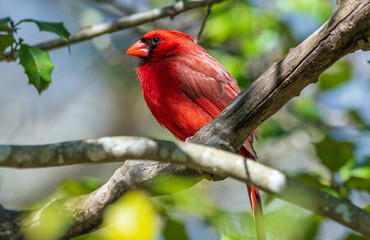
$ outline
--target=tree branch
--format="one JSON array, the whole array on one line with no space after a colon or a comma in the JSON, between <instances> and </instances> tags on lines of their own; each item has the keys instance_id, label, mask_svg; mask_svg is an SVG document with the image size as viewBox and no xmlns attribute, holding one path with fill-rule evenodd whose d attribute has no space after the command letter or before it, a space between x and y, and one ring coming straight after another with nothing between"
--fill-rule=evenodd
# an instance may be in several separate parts
<instances>
[{"instance_id":1,"label":"tree branch","mask_svg":"<svg viewBox=\"0 0 370 240\"><path fill-rule=\"evenodd\" d=\"M291 50L285 58L273 66L248 89L239 95L221 115L205 126L193 137L192 141L218 147L236 152L249 134L266 119L276 112L292 98L299 95L300 91L309 84L317 81L317 77L326 69L343 56L358 49L369 50L369 21L370 3L367 1L353 0L351 1L339 1L338 6L329 20L319 29L297 47ZM288 178L280 172L251 161L246 162L239 156L233 155L213 149L197 151L201 146L189 145L181 143L172 143L167 146L164 141L144 140L144 144L157 143L158 150L154 145L141 148L136 146L124 144L123 148L118 145L111 145L108 152L115 154L106 156L112 157L109 161L116 161L125 159L123 155L113 155L126 153L133 154L125 157L127 158L149 156L149 159L163 160L171 162L176 162L224 176L229 176L254 185L269 193L339 222L369 237L370 226L369 214L347 202L333 197L323 192ZM141 188L149 188L159 172L187 174L189 170L185 168L178 169L171 165L151 162L147 163L127 161L103 187L89 195L55 201L65 206L67 213L76 214L76 223L66 236L74 236L90 230L98 225L101 218L101 213L105 206L116 199L124 192L130 189ZM21 157L23 149L17 149L13 146L0 145L0 163L11 165L8 161L9 156L17 152L21 155L14 158L20 166L26 166L31 167L36 161ZM50 158L46 149L44 155L28 155L41 160L49 159L45 165L58 161L50 160L52 156L62 156L62 160L66 163L73 153L66 151L58 151L59 146L55 145L56 150L52 150ZM11 229L18 229L14 234L19 234L19 229L20 224L18 215L4 210L14 222L4 222L10 224ZM103 160L103 155L99 155L104 147L96 147L93 151L93 158L85 153L87 157L84 161ZM0 221L0 234L10 232ZM194 170L191 174L202 178L202 174ZM146 155L147 150L152 152L153 156ZM90 146L87 140L84 146ZM42 209L32 213L40 213ZM189 146L191 152L187 152ZM209 3L214 1L203 1Z\"/></svg>"},{"instance_id":2,"label":"tree branch","mask_svg":"<svg viewBox=\"0 0 370 240\"><path fill-rule=\"evenodd\" d=\"M290 178L281 172L254 161L246 159L241 156L217 149L199 145L180 142L176 143L167 141L149 139L137 137L107 137L98 139L78 142L73 142L69 145L64 145L63 150L74 156L80 156L87 159L91 159L90 152L100 157L95 159L95 163L102 162L123 161L127 159L139 159L157 160L163 162L179 164L195 169L200 169L204 171L222 176L229 176L240 181L251 184L272 195L290 202L323 216L330 218L370 238L370 214L345 200L338 199L324 192ZM183 167L178 168L174 165L159 164L152 162L146 164L141 160L137 162L128 161L116 171L109 181L96 191L86 195L55 200L42 209L32 212L30 221L34 224L39 220L45 210L53 204L64 207L63 212L76 221L65 237L75 236L95 228L101 221L102 212L107 205L113 202L126 191L139 188L150 189L157 179L164 181L169 181L159 177L158 173L171 173L176 172L182 175L186 175ZM90 151L81 156L81 149L75 146L88 142ZM7 221L0 224L0 234L4 228L2 224L20 226L18 217L14 217L14 224ZM34 154L28 155L25 149L24 157L28 159L38 157ZM201 175L198 170L193 170L192 174Z\"/></svg>"},{"instance_id":3,"label":"tree branch","mask_svg":"<svg viewBox=\"0 0 370 240\"><path fill-rule=\"evenodd\" d=\"M207 124L193 136L192 141L216 147L234 152L238 152L245 140L260 124L278 111L292 98L299 95L302 90L309 84L317 82L318 76L343 56L356 50L361 49L365 51L370 49L370 1L354 0L352 1L341 1L342 5L338 5L334 12L327 22L299 45L295 48L291 49L285 58L271 67L247 89L237 96L227 108L212 121Z\"/></svg>"},{"instance_id":4,"label":"tree branch","mask_svg":"<svg viewBox=\"0 0 370 240\"><path fill-rule=\"evenodd\" d=\"M73 32L70 36L68 40L68 44L73 44L88 40L101 35L116 32L137 26L145 23L154 21L161 18L169 17L173 17L181 13L186 11L216 3L223 1L224 0L199 0L197 1L179 1L175 4L162 8L153 9L149 11L133 14L126 17L119 18L113 21L94 25L89 25L84 27L77 31ZM58 38L53 40L41 43L34 46L40 49L45 50L50 50L68 46L67 43L62 39ZM18 57L17 50L13 53L16 54L10 59L14 60ZM0 62L6 59L2 56L0 56ZM5 53L6 56L10 53Z\"/></svg>"}]
</instances>

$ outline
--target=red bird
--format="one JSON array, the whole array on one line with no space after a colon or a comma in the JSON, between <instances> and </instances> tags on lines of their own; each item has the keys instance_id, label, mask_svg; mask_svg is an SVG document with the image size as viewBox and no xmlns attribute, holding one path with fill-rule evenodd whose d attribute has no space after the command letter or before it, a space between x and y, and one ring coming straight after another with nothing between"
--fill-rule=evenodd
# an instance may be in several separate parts
<instances>
[{"instance_id":1,"label":"red bird","mask_svg":"<svg viewBox=\"0 0 370 240\"><path fill-rule=\"evenodd\" d=\"M237 82L225 68L216 60L212 57L198 44L196 39L182 32L171 30L155 30L146 34L126 51L128 55L139 57L140 61L137 71L138 79L140 80L142 93L150 110L158 122L180 140L184 141L195 134L200 128L218 115L240 92ZM265 239L260 193L257 188L247 185L250 200L257 229L257 236L259 240ZM248 138L240 150L240 154L254 160L258 160L252 145L254 137L257 137L257 130Z\"/></svg>"}]
</instances>

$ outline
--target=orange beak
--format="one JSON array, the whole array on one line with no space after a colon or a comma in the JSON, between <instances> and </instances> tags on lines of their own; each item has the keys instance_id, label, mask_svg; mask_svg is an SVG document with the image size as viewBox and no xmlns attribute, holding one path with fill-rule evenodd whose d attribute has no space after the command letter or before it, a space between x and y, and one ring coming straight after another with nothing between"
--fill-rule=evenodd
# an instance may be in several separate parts
<instances>
[{"instance_id":1,"label":"orange beak","mask_svg":"<svg viewBox=\"0 0 370 240\"><path fill-rule=\"evenodd\" d=\"M139 40L134 44L127 50L126 54L137 57L148 57L149 50L146 44Z\"/></svg>"}]
</instances>

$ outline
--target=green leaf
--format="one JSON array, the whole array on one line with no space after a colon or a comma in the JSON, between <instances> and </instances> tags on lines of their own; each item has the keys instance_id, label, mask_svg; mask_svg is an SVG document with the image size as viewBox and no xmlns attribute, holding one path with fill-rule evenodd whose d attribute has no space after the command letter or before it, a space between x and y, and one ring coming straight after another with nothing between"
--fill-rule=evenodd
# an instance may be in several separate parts
<instances>
[{"instance_id":1,"label":"green leaf","mask_svg":"<svg viewBox=\"0 0 370 240\"><path fill-rule=\"evenodd\" d=\"M0 34L0 52L4 52L5 49L12 45L15 41L12 35L4 35Z\"/></svg>"},{"instance_id":2,"label":"green leaf","mask_svg":"<svg viewBox=\"0 0 370 240\"><path fill-rule=\"evenodd\" d=\"M370 213L370 205L365 205L363 208L364 210Z\"/></svg>"},{"instance_id":3,"label":"green leaf","mask_svg":"<svg viewBox=\"0 0 370 240\"><path fill-rule=\"evenodd\" d=\"M328 187L328 185L327 185L322 182L322 178L319 174L311 172L301 172L294 176L293 177L293 178L303 182L314 187L321 189Z\"/></svg>"},{"instance_id":4,"label":"green leaf","mask_svg":"<svg viewBox=\"0 0 370 240\"><path fill-rule=\"evenodd\" d=\"M353 233L349 233L343 240L366 240L366 238L357 234Z\"/></svg>"},{"instance_id":5,"label":"green leaf","mask_svg":"<svg viewBox=\"0 0 370 240\"><path fill-rule=\"evenodd\" d=\"M317 104L312 97L298 97L294 102L294 110L297 115L305 119L311 120L314 121L318 121L321 119L321 115L318 107Z\"/></svg>"},{"instance_id":6,"label":"green leaf","mask_svg":"<svg viewBox=\"0 0 370 240\"><path fill-rule=\"evenodd\" d=\"M44 90L48 87L49 83L52 82L51 75L52 70L55 66L50 60L48 52L39 49L25 44L21 44L20 51L20 64L25 68L25 72L28 76L30 84L34 85L40 94Z\"/></svg>"},{"instance_id":7,"label":"green leaf","mask_svg":"<svg viewBox=\"0 0 370 240\"><path fill-rule=\"evenodd\" d=\"M330 137L331 136L326 136L324 140L319 143L315 145L317 153L318 156L323 164L329 169L333 172L335 172L339 170L345 163L352 159L353 159L353 154L352 150L351 143L347 142L337 142Z\"/></svg>"},{"instance_id":8,"label":"green leaf","mask_svg":"<svg viewBox=\"0 0 370 240\"><path fill-rule=\"evenodd\" d=\"M353 109L352 109L348 111L347 114L349 117L352 123L360 130L370 130L370 127L362 117L357 110Z\"/></svg>"},{"instance_id":9,"label":"green leaf","mask_svg":"<svg viewBox=\"0 0 370 240\"><path fill-rule=\"evenodd\" d=\"M344 184L344 186L351 188L355 188L359 190L363 190L369 192L370 192L370 179L366 178L356 177L350 177Z\"/></svg>"},{"instance_id":10,"label":"green leaf","mask_svg":"<svg viewBox=\"0 0 370 240\"><path fill-rule=\"evenodd\" d=\"M222 235L222 239L253 239L256 234L254 225L253 216L250 212L229 212L222 210L218 210L214 215L209 218L209 221L216 230Z\"/></svg>"},{"instance_id":11,"label":"green leaf","mask_svg":"<svg viewBox=\"0 0 370 240\"><path fill-rule=\"evenodd\" d=\"M184 225L180 222L172 219L168 219L166 222L166 223L163 234L165 240L174 240L172 239L181 240L187 240L189 239L186 233Z\"/></svg>"},{"instance_id":12,"label":"green leaf","mask_svg":"<svg viewBox=\"0 0 370 240\"><path fill-rule=\"evenodd\" d=\"M66 28L64 26L62 22L48 22L38 21L31 19L26 19L21 22L33 22L38 26L40 31L44 31L51 32L56 34L62 39L66 42L68 42L68 37L69 39L70 34Z\"/></svg>"},{"instance_id":13,"label":"green leaf","mask_svg":"<svg viewBox=\"0 0 370 240\"><path fill-rule=\"evenodd\" d=\"M0 33L1 31L6 32L13 32L13 30L9 25L9 24L11 20L9 17L4 18L0 19Z\"/></svg>"},{"instance_id":14,"label":"green leaf","mask_svg":"<svg viewBox=\"0 0 370 240\"><path fill-rule=\"evenodd\" d=\"M316 235L317 236L319 229L319 228L321 224L324 219L323 217L314 214L310 217L309 222L306 226L307 226L304 237L301 239L308 240L315 239Z\"/></svg>"},{"instance_id":15,"label":"green leaf","mask_svg":"<svg viewBox=\"0 0 370 240\"><path fill-rule=\"evenodd\" d=\"M335 88L347 82L351 79L353 71L353 67L349 61L341 60L343 61L339 61L322 74L320 75L319 80L319 85L321 89L326 90L330 90Z\"/></svg>"},{"instance_id":16,"label":"green leaf","mask_svg":"<svg viewBox=\"0 0 370 240\"><path fill-rule=\"evenodd\" d=\"M280 137L280 138L285 135L287 135L287 131L284 130L279 123L279 122L274 119L270 118L260 126L258 130L258 134L261 139L265 139L273 137Z\"/></svg>"},{"instance_id":17,"label":"green leaf","mask_svg":"<svg viewBox=\"0 0 370 240\"><path fill-rule=\"evenodd\" d=\"M307 239L307 237L315 235L315 227L319 227L316 219L311 219L312 215L309 213L297 207L292 205L288 205L284 203L281 207L271 211L264 213L264 217L266 229L268 232L268 236L274 236L270 239L287 239L291 240L302 239ZM248 226L247 224L243 226Z\"/></svg>"},{"instance_id":18,"label":"green leaf","mask_svg":"<svg viewBox=\"0 0 370 240\"><path fill-rule=\"evenodd\" d=\"M44 206L37 213L37 218L40 224L34 224L35 218L36 218L35 213L30 213L22 217L22 231L25 235L25 239L36 239L41 240L60 239L66 232L74 221L71 216L69 211L66 206L59 201L50 202Z\"/></svg>"},{"instance_id":19,"label":"green leaf","mask_svg":"<svg viewBox=\"0 0 370 240\"><path fill-rule=\"evenodd\" d=\"M80 182L75 181L71 180L64 180L61 184L61 189L69 196L74 196L83 195L91 192L95 190L101 186L97 179L91 178L87 178Z\"/></svg>"}]
</instances>

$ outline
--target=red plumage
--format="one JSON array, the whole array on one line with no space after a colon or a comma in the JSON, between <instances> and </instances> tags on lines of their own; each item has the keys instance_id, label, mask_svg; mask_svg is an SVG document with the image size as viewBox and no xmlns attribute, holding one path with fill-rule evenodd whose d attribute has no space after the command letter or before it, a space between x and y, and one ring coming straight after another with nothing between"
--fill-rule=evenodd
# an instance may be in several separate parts
<instances>
[{"instance_id":1,"label":"red plumage","mask_svg":"<svg viewBox=\"0 0 370 240\"><path fill-rule=\"evenodd\" d=\"M195 134L200 128L218 115L240 91L236 81L226 69L200 46L194 38L182 32L170 30L155 30L146 34L128 50L127 54L140 57L141 61L136 71L142 87L142 93L150 110L158 122L180 140L184 141ZM258 232L263 231L263 237L260 232L258 239L264 239L264 233L262 219L261 199L257 188L248 186L248 190L255 219L257 223ZM248 137L241 150L240 154L257 161L257 157L252 145L254 137L258 137L256 129L253 134Z\"/></svg>"}]
</instances>

